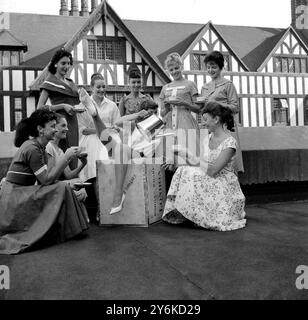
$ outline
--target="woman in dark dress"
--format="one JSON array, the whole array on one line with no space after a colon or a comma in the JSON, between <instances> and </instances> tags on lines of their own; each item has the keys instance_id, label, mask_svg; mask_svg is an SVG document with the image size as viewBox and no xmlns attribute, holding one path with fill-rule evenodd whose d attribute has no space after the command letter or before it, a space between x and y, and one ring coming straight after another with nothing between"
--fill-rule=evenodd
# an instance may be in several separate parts
<instances>
[{"instance_id":1,"label":"woman in dark dress","mask_svg":"<svg viewBox=\"0 0 308 320\"><path fill-rule=\"evenodd\" d=\"M49 243L60 243L77 235L88 229L87 216L76 197L71 187L65 181L57 181L68 164L79 155L79 147L68 148L65 153L53 168L47 168L47 156L45 149L47 143L53 139L56 132L56 116L54 112L43 109L39 109L33 112L30 117L22 120L16 128L15 145L20 148L15 155L10 166L4 183L0 192L0 254L14 254L19 253L37 244L47 241Z\"/></svg>"},{"instance_id":2,"label":"woman in dark dress","mask_svg":"<svg viewBox=\"0 0 308 320\"><path fill-rule=\"evenodd\" d=\"M73 59L71 53L62 49L55 52L54 56L52 58L48 67L49 74L48 76L41 86L41 93L38 104L38 108L42 108L46 103L49 98L51 103L50 110L65 115L68 125L68 133L66 139L63 139L60 144L61 149L64 151L71 146L78 146L79 139L78 134L78 124L76 112L80 112L80 109L75 107L80 103L79 98L78 89L72 80L67 77L69 71L73 64Z\"/></svg>"}]
</instances>

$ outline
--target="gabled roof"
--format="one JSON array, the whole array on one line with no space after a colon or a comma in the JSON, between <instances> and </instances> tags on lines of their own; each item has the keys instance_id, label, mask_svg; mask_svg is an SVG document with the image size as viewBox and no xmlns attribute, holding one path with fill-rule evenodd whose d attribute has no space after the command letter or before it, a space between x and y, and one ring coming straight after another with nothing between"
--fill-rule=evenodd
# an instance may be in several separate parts
<instances>
[{"instance_id":1,"label":"gabled roof","mask_svg":"<svg viewBox=\"0 0 308 320\"><path fill-rule=\"evenodd\" d=\"M308 29L295 29L297 33L301 39L306 45L307 47L308 45Z\"/></svg>"},{"instance_id":2,"label":"gabled roof","mask_svg":"<svg viewBox=\"0 0 308 320\"><path fill-rule=\"evenodd\" d=\"M32 58L33 65L44 68L49 61L49 60L42 59L41 55L52 49L61 45L62 44L67 42L70 37L74 34L87 19L83 17L64 16L52 15L35 14L13 13L9 13L10 17L10 27L9 31L16 37L27 43L28 47L28 50L24 58L25 63ZM41 56L37 61L33 58Z\"/></svg>"},{"instance_id":3,"label":"gabled roof","mask_svg":"<svg viewBox=\"0 0 308 320\"><path fill-rule=\"evenodd\" d=\"M138 41L131 32L122 21L116 13L108 3L104 0L99 4L89 17L73 36L68 40L64 46L64 49L68 51L72 51L75 45L85 36L103 16L108 18L119 30L132 44L134 46L139 50L142 57L159 77L161 78L162 82L169 82L170 80L167 75L161 67L155 57L153 58L147 51ZM41 84L47 76L48 70L48 66L46 66L39 76L38 76L30 86L30 90L38 90Z\"/></svg>"},{"instance_id":4,"label":"gabled roof","mask_svg":"<svg viewBox=\"0 0 308 320\"><path fill-rule=\"evenodd\" d=\"M183 54L204 25L202 24L178 23L169 22L133 20L122 20L125 24L138 40L142 46L146 48L153 56L157 57L162 66L166 57L171 52L177 51L180 55Z\"/></svg>"},{"instance_id":5,"label":"gabled roof","mask_svg":"<svg viewBox=\"0 0 308 320\"><path fill-rule=\"evenodd\" d=\"M200 33L205 24L175 23L155 21L149 21L123 20L123 21L143 46L153 55L157 56L162 66L167 55L171 52L176 51L181 55L185 52ZM228 48L231 48L233 52L247 69L251 71L256 71L283 34L286 29L240 26L220 25L216 25L212 23L212 25L220 35L222 39L226 42Z\"/></svg>"},{"instance_id":6,"label":"gabled roof","mask_svg":"<svg viewBox=\"0 0 308 320\"><path fill-rule=\"evenodd\" d=\"M275 45L279 40L283 33L284 29L270 28L257 27L239 26L235 26L215 25L216 29L222 34L225 40L233 49L242 60L246 64L250 71L256 71L257 69Z\"/></svg>"},{"instance_id":7,"label":"gabled roof","mask_svg":"<svg viewBox=\"0 0 308 320\"><path fill-rule=\"evenodd\" d=\"M224 37L220 34L220 33L214 26L210 20L202 29L194 40L187 49L185 53L184 54L184 59L195 46L203 37L206 32L207 31L211 29L216 34L219 39L238 62L241 65L243 69L248 71L249 69L238 56L236 52L231 47L229 42L225 41Z\"/></svg>"},{"instance_id":8,"label":"gabled roof","mask_svg":"<svg viewBox=\"0 0 308 320\"><path fill-rule=\"evenodd\" d=\"M5 30L0 30L0 47L11 47L18 48L22 50L27 51L27 44L22 41L18 39L9 31L4 29Z\"/></svg>"},{"instance_id":9,"label":"gabled roof","mask_svg":"<svg viewBox=\"0 0 308 320\"><path fill-rule=\"evenodd\" d=\"M286 29L280 37L278 42L275 45L271 51L259 67L257 71L261 71L265 66L269 60L279 47L284 41L288 34L291 33L297 38L297 40L302 46L306 51L306 53L308 53L308 49L306 45L298 35L294 28L291 26L287 29Z\"/></svg>"}]
</instances>

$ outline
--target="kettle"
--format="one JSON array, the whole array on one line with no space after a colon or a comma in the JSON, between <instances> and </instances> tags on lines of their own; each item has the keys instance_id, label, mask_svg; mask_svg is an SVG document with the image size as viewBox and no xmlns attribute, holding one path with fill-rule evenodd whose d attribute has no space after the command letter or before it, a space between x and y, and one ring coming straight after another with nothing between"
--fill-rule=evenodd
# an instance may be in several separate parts
<instances>
[{"instance_id":1,"label":"kettle","mask_svg":"<svg viewBox=\"0 0 308 320\"><path fill-rule=\"evenodd\" d=\"M152 114L152 115L145 119L137 123L136 126L142 135L149 141L151 141L153 137L155 137L164 126L165 124L160 116L156 115L157 114Z\"/></svg>"}]
</instances>

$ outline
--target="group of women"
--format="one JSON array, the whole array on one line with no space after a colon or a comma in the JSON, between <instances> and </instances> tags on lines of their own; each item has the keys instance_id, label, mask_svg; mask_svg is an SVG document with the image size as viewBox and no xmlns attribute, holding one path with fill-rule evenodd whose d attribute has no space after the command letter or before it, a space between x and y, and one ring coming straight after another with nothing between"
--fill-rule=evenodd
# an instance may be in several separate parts
<instances>
[{"instance_id":1,"label":"group of women","mask_svg":"<svg viewBox=\"0 0 308 320\"><path fill-rule=\"evenodd\" d=\"M78 181L92 181L96 184L95 160L112 159L118 153L129 158L152 156L160 140L148 142L151 152L147 155L147 144L142 144L142 148L128 146L125 141L124 124L128 122L133 130L136 124L159 110L159 114L164 118L165 128L175 132L175 144L172 150L175 158L166 158L162 168L175 170L168 194L162 220L171 223L180 223L189 220L197 226L220 231L232 230L244 227L246 222L244 209L245 199L238 182L237 173L243 170L234 115L238 112L238 99L234 85L221 74L225 61L221 53L213 52L206 56L205 63L212 80L202 88L202 99L197 99L198 93L195 83L184 78L182 60L177 53L169 54L164 65L174 80L162 88L158 106L150 96L141 93L142 81L140 70L131 69L128 77L131 93L120 100L119 107L106 97L106 85L103 76L97 72L91 78L92 97L85 95L81 98L76 86L67 76L73 62L71 54L64 50L58 50L49 64L49 75L43 83L37 110L28 118L22 120L16 127L15 145L20 148L14 157L0 192L0 207L3 208L0 218L0 253L10 254L25 251L37 244L59 242L78 236L88 229L89 219L83 202L86 196L85 190L79 187ZM117 188L110 214L115 214L121 210L125 199L125 180L127 176L128 165L123 163L116 171L115 175ZM204 125L210 134L200 142L199 125L192 113L202 114ZM49 98L51 105L45 106Z\"/></svg>"}]
</instances>

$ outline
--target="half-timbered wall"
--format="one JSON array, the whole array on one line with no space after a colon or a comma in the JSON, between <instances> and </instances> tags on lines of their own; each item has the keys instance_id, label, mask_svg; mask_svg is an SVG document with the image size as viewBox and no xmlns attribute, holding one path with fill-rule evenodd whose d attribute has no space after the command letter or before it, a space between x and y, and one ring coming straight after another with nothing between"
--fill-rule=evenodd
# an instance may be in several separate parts
<instances>
[{"instance_id":1,"label":"half-timbered wall","mask_svg":"<svg viewBox=\"0 0 308 320\"><path fill-rule=\"evenodd\" d=\"M79 42L75 47L72 52L75 61L74 68L70 76L78 85L89 85L91 75L96 72L103 73L109 88L114 87L114 91L128 91L128 86L127 71L133 66L138 67L143 77L145 90L149 92L158 92L163 84L161 81L153 71L142 58L139 52L131 44L128 39L124 38L123 36L116 26L112 24L110 20L102 18L88 33L86 37ZM88 46L88 40L93 41L110 41L114 40L122 44L121 53L124 57L123 61L119 61L108 59L107 60L99 59L94 60L89 57Z\"/></svg>"},{"instance_id":2,"label":"half-timbered wall","mask_svg":"<svg viewBox=\"0 0 308 320\"><path fill-rule=\"evenodd\" d=\"M234 84L237 90L240 100L241 109L239 117L240 124L245 127L256 127L271 126L275 124L273 117L274 107L274 99L287 100L287 114L290 126L300 126L304 125L304 114L303 99L308 93L308 74L290 74L268 73L246 72L224 72L225 78L230 79ZM200 93L203 84L210 81L210 77L203 72L193 72L185 71L186 78L196 83Z\"/></svg>"},{"instance_id":3,"label":"half-timbered wall","mask_svg":"<svg viewBox=\"0 0 308 320\"><path fill-rule=\"evenodd\" d=\"M307 51L300 43L290 31L285 36L282 42L278 46L275 51L268 60L267 64L262 68L261 72L279 72L278 69L281 69L281 72L296 73L308 73L308 68ZM285 64L278 67L277 64L280 63Z\"/></svg>"},{"instance_id":4,"label":"half-timbered wall","mask_svg":"<svg viewBox=\"0 0 308 320\"><path fill-rule=\"evenodd\" d=\"M242 72L244 71L240 64L234 55L230 53L219 36L216 32L210 28L206 30L202 38L197 42L193 48L189 53L184 59L184 70L190 71L195 70L204 70L205 66L203 62L206 54L214 50L219 51L223 54L227 63L225 67L228 71Z\"/></svg>"},{"instance_id":5,"label":"half-timbered wall","mask_svg":"<svg viewBox=\"0 0 308 320\"><path fill-rule=\"evenodd\" d=\"M29 116L35 109L36 102L35 97L30 95L29 87L33 80L37 77L41 70L34 68L26 69L22 67L9 67L4 69L0 69L0 131L10 132L9 131L14 131L16 123L18 123L21 118Z\"/></svg>"}]
</instances>

